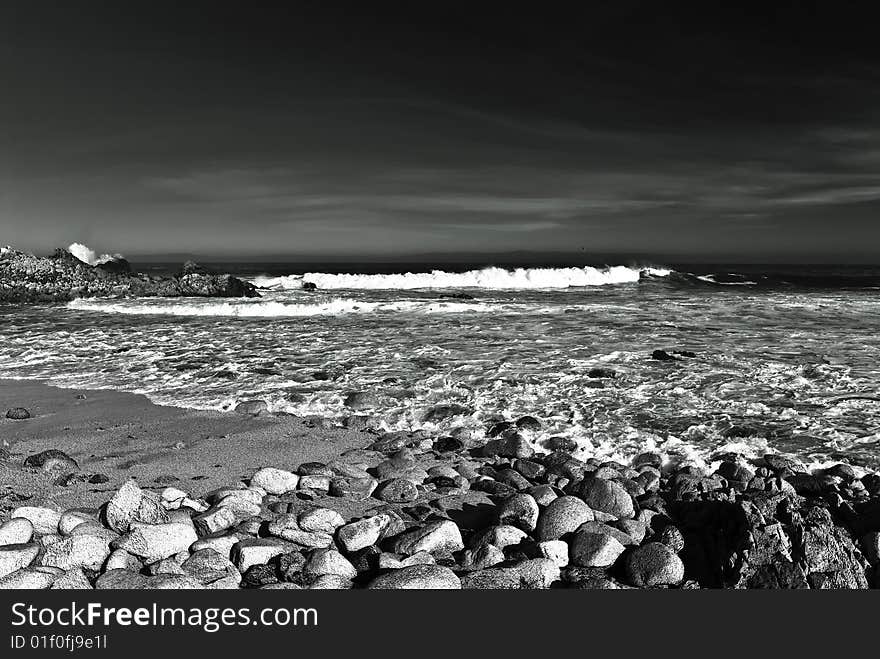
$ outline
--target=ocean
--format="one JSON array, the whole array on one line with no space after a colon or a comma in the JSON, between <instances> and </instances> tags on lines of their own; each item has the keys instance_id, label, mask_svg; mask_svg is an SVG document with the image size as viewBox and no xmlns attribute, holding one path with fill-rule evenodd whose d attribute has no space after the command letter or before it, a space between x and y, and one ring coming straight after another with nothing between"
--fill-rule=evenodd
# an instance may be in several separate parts
<instances>
[{"instance_id":1,"label":"ocean","mask_svg":"<svg viewBox=\"0 0 880 659\"><path fill-rule=\"evenodd\" d=\"M644 450L660 450L676 463L708 464L727 451L753 456L773 451L793 455L814 466L843 460L857 466L880 468L880 400L877 390L880 349L880 268L834 267L653 266L486 268L458 264L310 266L230 263L211 267L239 275L263 287L261 299L88 299L53 305L0 307L0 377L37 378L68 388L107 388L145 394L156 403L203 409L232 410L239 401L263 399L272 411L319 417L341 424L351 415L369 415L380 429L483 436L494 423L532 415L541 426L521 431L539 449L553 436L575 440L579 457L625 460ZM654 350L665 350L674 360L652 359ZM171 266L152 264L138 270L169 271Z\"/></svg>"}]
</instances>

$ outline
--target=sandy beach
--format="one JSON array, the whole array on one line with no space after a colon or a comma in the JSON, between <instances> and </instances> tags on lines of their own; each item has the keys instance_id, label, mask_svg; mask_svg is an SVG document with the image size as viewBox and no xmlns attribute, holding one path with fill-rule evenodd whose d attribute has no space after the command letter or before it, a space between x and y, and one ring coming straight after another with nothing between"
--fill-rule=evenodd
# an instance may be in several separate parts
<instances>
[{"instance_id":1,"label":"sandy beach","mask_svg":"<svg viewBox=\"0 0 880 659\"><path fill-rule=\"evenodd\" d=\"M161 488L172 484L186 491L203 492L247 478L262 466L270 465L294 469L303 462L328 461L347 449L363 447L375 440L375 435L338 428L329 428L290 416L261 415L256 416L153 405L145 396L107 390L79 390L56 388L44 382L28 380L0 380L0 408L25 407L33 416L21 422L0 417L0 441L5 449L2 460L0 503L6 514L26 497L30 506L53 502L64 508L98 506L127 479L134 478L143 488ZM106 483L75 482L65 487L53 484L56 476L20 467L27 456L49 449L60 449L76 460L84 473L106 475Z\"/></svg>"}]
</instances>

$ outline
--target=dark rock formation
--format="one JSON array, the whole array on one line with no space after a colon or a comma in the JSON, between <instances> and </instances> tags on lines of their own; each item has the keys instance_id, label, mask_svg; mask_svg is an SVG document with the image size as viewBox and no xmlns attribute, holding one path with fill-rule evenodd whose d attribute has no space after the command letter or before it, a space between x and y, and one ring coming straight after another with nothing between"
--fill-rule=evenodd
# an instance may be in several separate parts
<instances>
[{"instance_id":1,"label":"dark rock formation","mask_svg":"<svg viewBox=\"0 0 880 659\"><path fill-rule=\"evenodd\" d=\"M0 302L32 303L37 302L58 302L84 297L260 297L253 285L235 277L201 272L183 272L177 277L157 277L132 272L126 259L116 258L93 267L81 261L65 250L57 249L51 258L39 257L5 247L0 262Z\"/></svg>"}]
</instances>

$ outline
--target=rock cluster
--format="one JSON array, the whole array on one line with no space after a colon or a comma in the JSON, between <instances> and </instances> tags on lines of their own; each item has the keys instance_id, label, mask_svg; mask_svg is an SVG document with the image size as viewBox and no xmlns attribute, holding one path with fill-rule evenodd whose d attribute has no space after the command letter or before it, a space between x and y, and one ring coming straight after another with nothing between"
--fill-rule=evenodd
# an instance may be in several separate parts
<instances>
[{"instance_id":1,"label":"rock cluster","mask_svg":"<svg viewBox=\"0 0 880 659\"><path fill-rule=\"evenodd\" d=\"M186 272L173 277L155 276L133 273L127 261L119 258L94 266L84 263L65 250L59 248L52 257L40 257L7 248L0 258L0 302L28 303L65 301L82 297L175 297L188 296L211 297L259 297L258 293L252 284L231 276L198 272Z\"/></svg>"},{"instance_id":2,"label":"rock cluster","mask_svg":"<svg viewBox=\"0 0 880 659\"><path fill-rule=\"evenodd\" d=\"M390 433L363 448L345 452L330 462L258 469L248 480L195 496L174 486L151 492L130 479L98 510L20 506L0 528L0 588L319 588L323 589L494 588L865 588L878 585L880 557L880 475L858 477L847 464L811 474L799 463L775 454L751 462L735 455L719 456L720 465L713 473L693 467L663 468L661 455L641 454L629 464L577 459L564 449L535 455L516 442L475 448L418 433ZM35 469L66 458L59 450L28 459Z\"/></svg>"}]
</instances>

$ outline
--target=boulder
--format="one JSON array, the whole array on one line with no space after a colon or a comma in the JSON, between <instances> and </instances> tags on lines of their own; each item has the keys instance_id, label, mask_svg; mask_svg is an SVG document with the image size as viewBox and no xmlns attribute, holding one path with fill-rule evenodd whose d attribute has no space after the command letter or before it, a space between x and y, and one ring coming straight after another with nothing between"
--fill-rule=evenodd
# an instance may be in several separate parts
<instances>
[{"instance_id":1,"label":"boulder","mask_svg":"<svg viewBox=\"0 0 880 659\"><path fill-rule=\"evenodd\" d=\"M458 551L464 548L461 532L453 520L442 520L429 523L422 527L404 533L397 537L394 544L394 551L401 554L410 555L420 552L426 552L434 554L445 554Z\"/></svg>"},{"instance_id":2,"label":"boulder","mask_svg":"<svg viewBox=\"0 0 880 659\"><path fill-rule=\"evenodd\" d=\"M460 580L453 571L446 567L435 565L416 565L390 571L375 578L367 585L368 589L460 589L462 585Z\"/></svg>"},{"instance_id":3,"label":"boulder","mask_svg":"<svg viewBox=\"0 0 880 659\"><path fill-rule=\"evenodd\" d=\"M634 518L635 512L632 498L625 488L617 482L595 477L586 477L576 488L576 492L592 510L603 512L617 519Z\"/></svg>"},{"instance_id":4,"label":"boulder","mask_svg":"<svg viewBox=\"0 0 880 659\"><path fill-rule=\"evenodd\" d=\"M62 451L55 449L50 449L28 456L24 461L24 466L29 468L38 469L47 473L68 473L79 470L79 465L75 460Z\"/></svg>"},{"instance_id":5,"label":"boulder","mask_svg":"<svg viewBox=\"0 0 880 659\"><path fill-rule=\"evenodd\" d=\"M380 514L346 524L337 530L337 540L346 552L352 553L377 543L392 519L386 514Z\"/></svg>"},{"instance_id":6,"label":"boulder","mask_svg":"<svg viewBox=\"0 0 880 659\"><path fill-rule=\"evenodd\" d=\"M59 511L50 508L29 506L24 506L15 509L11 514L11 518L24 518L31 522L35 532L42 534L52 534L57 533L61 515Z\"/></svg>"},{"instance_id":7,"label":"boulder","mask_svg":"<svg viewBox=\"0 0 880 659\"><path fill-rule=\"evenodd\" d=\"M130 531L116 542L116 548L123 549L129 553L142 559L148 564L188 550L198 537L192 525L180 523L154 524L134 523L131 527Z\"/></svg>"},{"instance_id":8,"label":"boulder","mask_svg":"<svg viewBox=\"0 0 880 659\"><path fill-rule=\"evenodd\" d=\"M66 571L75 568L82 568L93 571L97 571L101 569L111 552L107 539L96 535L81 534L70 536L48 547L41 561L43 566L56 567Z\"/></svg>"},{"instance_id":9,"label":"boulder","mask_svg":"<svg viewBox=\"0 0 880 659\"><path fill-rule=\"evenodd\" d=\"M28 566L32 563L39 553L39 546L32 543L30 544L21 544L0 546L0 577L3 577Z\"/></svg>"},{"instance_id":10,"label":"boulder","mask_svg":"<svg viewBox=\"0 0 880 659\"><path fill-rule=\"evenodd\" d=\"M610 534L585 530L581 530L575 533L570 543L569 554L569 562L573 565L584 567L608 567L614 564L626 548L615 537Z\"/></svg>"},{"instance_id":11,"label":"boulder","mask_svg":"<svg viewBox=\"0 0 880 659\"><path fill-rule=\"evenodd\" d=\"M626 557L624 564L624 571L627 581L633 585L641 587L672 586L680 584L684 578L684 565L676 553L666 545L659 542L649 542L636 549Z\"/></svg>"},{"instance_id":12,"label":"boulder","mask_svg":"<svg viewBox=\"0 0 880 659\"><path fill-rule=\"evenodd\" d=\"M527 494L516 494L502 501L498 507L498 518L499 524L510 524L528 533L534 531L537 525L539 517L539 508L537 503L531 495Z\"/></svg>"},{"instance_id":13,"label":"boulder","mask_svg":"<svg viewBox=\"0 0 880 659\"><path fill-rule=\"evenodd\" d=\"M266 402L262 400L252 400L248 401L244 401L237 404L234 410L237 414L256 416L268 412L268 406Z\"/></svg>"},{"instance_id":14,"label":"boulder","mask_svg":"<svg viewBox=\"0 0 880 659\"><path fill-rule=\"evenodd\" d=\"M123 484L106 505L103 511L103 515L108 527L119 533L126 533L133 523L154 524L162 524L168 521L168 514L162 505L160 497L154 493L142 490L132 478Z\"/></svg>"},{"instance_id":15,"label":"boulder","mask_svg":"<svg viewBox=\"0 0 880 659\"><path fill-rule=\"evenodd\" d=\"M257 471L251 479L251 485L262 488L266 493L276 495L282 495L296 490L299 478L296 474L288 471L271 467L266 467Z\"/></svg>"},{"instance_id":16,"label":"boulder","mask_svg":"<svg viewBox=\"0 0 880 659\"><path fill-rule=\"evenodd\" d=\"M557 540L579 528L585 522L592 521L594 517L592 509L581 499L573 496L563 496L552 500L545 510L540 515L536 529L536 533L539 540Z\"/></svg>"},{"instance_id":17,"label":"boulder","mask_svg":"<svg viewBox=\"0 0 880 659\"><path fill-rule=\"evenodd\" d=\"M22 517L17 518L13 518L0 525L0 546L22 544L28 543L32 539L34 532L34 527L30 520Z\"/></svg>"},{"instance_id":18,"label":"boulder","mask_svg":"<svg viewBox=\"0 0 880 659\"><path fill-rule=\"evenodd\" d=\"M335 575L349 579L354 579L357 575L357 570L342 554L335 550L331 549L320 549L313 552L305 564L302 570L304 576L311 578L318 577L324 575Z\"/></svg>"}]
</instances>

